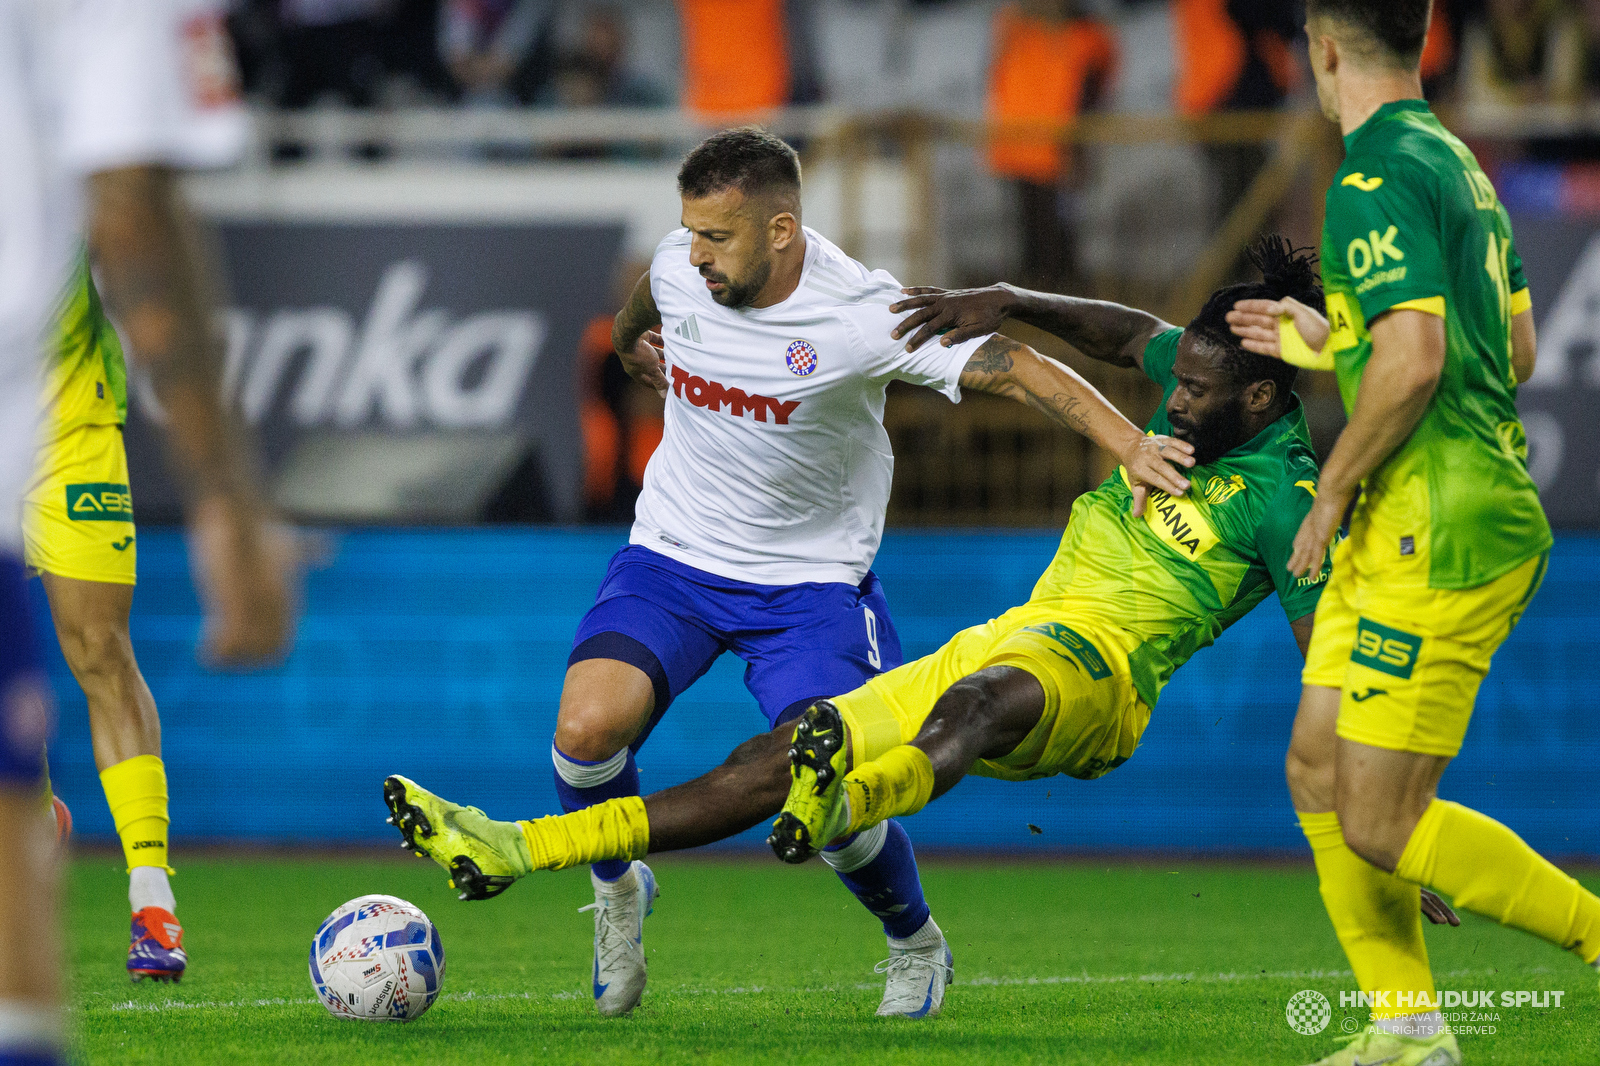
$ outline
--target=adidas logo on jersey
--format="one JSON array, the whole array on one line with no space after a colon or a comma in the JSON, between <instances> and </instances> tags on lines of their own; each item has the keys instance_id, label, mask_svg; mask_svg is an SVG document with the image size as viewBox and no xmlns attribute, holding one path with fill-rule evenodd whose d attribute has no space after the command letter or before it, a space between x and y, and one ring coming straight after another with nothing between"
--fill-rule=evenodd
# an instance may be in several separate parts
<instances>
[{"instance_id":1,"label":"adidas logo on jersey","mask_svg":"<svg viewBox=\"0 0 1600 1066\"><path fill-rule=\"evenodd\" d=\"M672 331L677 335L685 339L700 343L701 338L696 315L692 313Z\"/></svg>"},{"instance_id":2,"label":"adidas logo on jersey","mask_svg":"<svg viewBox=\"0 0 1600 1066\"><path fill-rule=\"evenodd\" d=\"M801 404L801 400L781 401L770 397L748 394L738 387L729 387L688 373L678 366L672 366L670 370L673 382L673 394L688 401L695 406L720 411L726 406L726 412L734 417L742 417L752 412L756 421L767 422L769 414L777 425L787 425L791 414Z\"/></svg>"}]
</instances>

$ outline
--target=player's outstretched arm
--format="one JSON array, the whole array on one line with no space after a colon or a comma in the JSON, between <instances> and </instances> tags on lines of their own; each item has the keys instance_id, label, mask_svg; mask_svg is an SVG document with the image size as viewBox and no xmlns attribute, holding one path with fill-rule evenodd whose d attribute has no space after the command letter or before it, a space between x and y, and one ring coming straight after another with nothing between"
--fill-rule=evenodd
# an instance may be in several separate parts
<instances>
[{"instance_id":1,"label":"player's outstretched arm","mask_svg":"<svg viewBox=\"0 0 1600 1066\"><path fill-rule=\"evenodd\" d=\"M129 358L145 369L167 417L166 442L171 463L186 498L197 580L207 616L202 653L222 665L248 665L277 658L286 651L294 631L293 552L286 532L272 525L243 435L220 398L221 343L214 327L211 266L197 223L184 204L176 173L166 166L140 165L99 172L90 178L89 242L100 271L103 295L130 340Z\"/></svg>"},{"instance_id":2,"label":"player's outstretched arm","mask_svg":"<svg viewBox=\"0 0 1600 1066\"><path fill-rule=\"evenodd\" d=\"M1390 311L1371 323L1372 352L1361 380L1349 422L1339 436L1319 478L1317 498L1296 536L1288 570L1299 577L1320 566L1347 507L1365 478L1410 436L1424 415L1442 374L1446 353L1445 321L1437 315L1409 309Z\"/></svg>"},{"instance_id":3,"label":"player's outstretched arm","mask_svg":"<svg viewBox=\"0 0 1600 1066\"><path fill-rule=\"evenodd\" d=\"M651 291L650 275L647 271L636 284L627 303L614 319L612 336L614 348L629 376L665 397L669 387L662 365L663 340L656 329L662 321Z\"/></svg>"},{"instance_id":4,"label":"player's outstretched arm","mask_svg":"<svg viewBox=\"0 0 1600 1066\"><path fill-rule=\"evenodd\" d=\"M1090 358L1122 367L1142 367L1143 348L1153 336L1171 327L1157 316L1118 304L1021 289L1003 283L984 288L952 291L931 287L903 288L908 298L890 306L892 314L911 312L890 334L895 338L909 337L906 347L911 352L942 332L941 344L947 346L997 331L1006 319L1015 319L1059 337Z\"/></svg>"},{"instance_id":5,"label":"player's outstretched arm","mask_svg":"<svg viewBox=\"0 0 1600 1066\"><path fill-rule=\"evenodd\" d=\"M1135 491L1134 515L1141 515L1148 486L1176 495L1183 495L1190 485L1179 469L1194 466L1193 446L1170 436L1147 436L1129 421L1092 385L1069 368L1006 336L995 334L972 354L959 377L962 388L1004 396L1031 406L1059 424L1074 429L1118 457L1126 469Z\"/></svg>"}]
</instances>

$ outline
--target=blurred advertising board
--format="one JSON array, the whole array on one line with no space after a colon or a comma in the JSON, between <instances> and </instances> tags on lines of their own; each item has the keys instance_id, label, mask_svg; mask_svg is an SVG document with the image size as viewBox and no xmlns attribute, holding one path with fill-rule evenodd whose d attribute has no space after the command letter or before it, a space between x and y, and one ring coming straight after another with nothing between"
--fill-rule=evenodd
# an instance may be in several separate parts
<instances>
[{"instance_id":1,"label":"blurred advertising board","mask_svg":"<svg viewBox=\"0 0 1600 1066\"><path fill-rule=\"evenodd\" d=\"M1538 335L1538 359L1534 376L1519 388L1518 406L1529 440L1529 465L1552 523L1565 528L1600 528L1600 434L1595 433L1600 405L1600 167L1527 165L1504 165L1495 176L1498 191L1511 216L1515 240L1530 286Z\"/></svg>"},{"instance_id":2,"label":"blurred advertising board","mask_svg":"<svg viewBox=\"0 0 1600 1066\"><path fill-rule=\"evenodd\" d=\"M584 327L605 307L624 228L617 222L354 221L268 218L222 220L215 229L230 296L222 316L228 344L224 391L256 433L276 501L293 516L334 521L459 522L477 518L488 498L533 457L533 473L518 484L542 497L531 509L555 521L578 518L583 458L573 364ZM171 519L178 509L153 424L162 415L147 382L135 376L131 383L128 440L136 504L141 521Z\"/></svg>"}]
</instances>

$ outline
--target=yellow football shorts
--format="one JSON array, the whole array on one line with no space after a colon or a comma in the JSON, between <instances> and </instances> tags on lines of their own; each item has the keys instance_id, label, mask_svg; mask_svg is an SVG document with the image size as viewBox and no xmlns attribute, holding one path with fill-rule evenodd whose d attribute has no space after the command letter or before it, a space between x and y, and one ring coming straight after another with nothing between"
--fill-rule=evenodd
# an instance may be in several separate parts
<instances>
[{"instance_id":1,"label":"yellow football shorts","mask_svg":"<svg viewBox=\"0 0 1600 1066\"><path fill-rule=\"evenodd\" d=\"M75 428L39 450L34 480L23 501L23 526L26 564L32 569L78 580L133 585L136 572L136 544L127 460L120 427L113 425L94 425Z\"/></svg>"},{"instance_id":2,"label":"yellow football shorts","mask_svg":"<svg viewBox=\"0 0 1600 1066\"><path fill-rule=\"evenodd\" d=\"M1372 565L1370 551L1357 551L1352 538L1336 547L1332 574L1316 609L1313 635L1302 677L1305 684L1342 689L1336 734L1348 740L1386 749L1450 757L1457 755L1466 733L1478 689L1497 648L1511 632L1543 579L1549 555L1542 552L1500 577L1472 589L1429 589L1425 556Z\"/></svg>"},{"instance_id":3,"label":"yellow football shorts","mask_svg":"<svg viewBox=\"0 0 1600 1066\"><path fill-rule=\"evenodd\" d=\"M1150 710L1133 687L1127 656L1136 643L1130 636L1102 623L1075 619L1060 604L1028 603L982 625L963 630L938 651L869 680L865 685L833 701L850 728L855 766L915 738L938 698L956 682L984 668L1001 665L1022 669L1037 678L1045 692L1045 709L1038 724L1015 750L1000 759L977 761L971 773L1010 780L1025 780L1064 774L1085 780L1101 776L1130 758L1149 720Z\"/></svg>"}]
</instances>

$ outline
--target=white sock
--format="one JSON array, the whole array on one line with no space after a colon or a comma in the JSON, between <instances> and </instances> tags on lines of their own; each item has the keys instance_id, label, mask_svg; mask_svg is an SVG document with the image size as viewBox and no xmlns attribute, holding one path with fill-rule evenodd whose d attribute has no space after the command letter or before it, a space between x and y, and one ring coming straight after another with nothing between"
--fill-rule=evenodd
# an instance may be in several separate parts
<instances>
[{"instance_id":1,"label":"white sock","mask_svg":"<svg viewBox=\"0 0 1600 1066\"><path fill-rule=\"evenodd\" d=\"M939 945L944 939L941 929L930 915L926 922L910 937L902 939L889 937L888 942L891 950L908 951L925 950Z\"/></svg>"},{"instance_id":2,"label":"white sock","mask_svg":"<svg viewBox=\"0 0 1600 1066\"><path fill-rule=\"evenodd\" d=\"M819 853L825 863L840 873L850 873L872 863L881 852L886 842L889 822L885 821L859 833L845 846L836 850L824 850Z\"/></svg>"},{"instance_id":3,"label":"white sock","mask_svg":"<svg viewBox=\"0 0 1600 1066\"><path fill-rule=\"evenodd\" d=\"M1443 1023L1441 1014L1437 1009L1423 1013L1374 1019L1375 1027L1392 1034L1422 1039L1430 1039L1437 1035Z\"/></svg>"},{"instance_id":4,"label":"white sock","mask_svg":"<svg viewBox=\"0 0 1600 1066\"><path fill-rule=\"evenodd\" d=\"M154 906L175 914L175 898L171 888L167 872L164 868L155 866L138 866L131 869L129 883L129 898L131 909L135 913L147 907Z\"/></svg>"},{"instance_id":5,"label":"white sock","mask_svg":"<svg viewBox=\"0 0 1600 1066\"><path fill-rule=\"evenodd\" d=\"M0 998L0 1054L8 1051L23 1052L53 1051L62 1045L62 1026L58 1011L31 1002Z\"/></svg>"}]
</instances>

